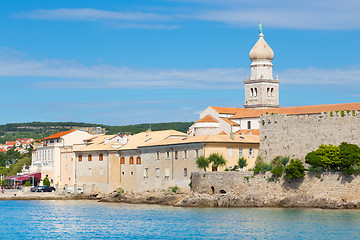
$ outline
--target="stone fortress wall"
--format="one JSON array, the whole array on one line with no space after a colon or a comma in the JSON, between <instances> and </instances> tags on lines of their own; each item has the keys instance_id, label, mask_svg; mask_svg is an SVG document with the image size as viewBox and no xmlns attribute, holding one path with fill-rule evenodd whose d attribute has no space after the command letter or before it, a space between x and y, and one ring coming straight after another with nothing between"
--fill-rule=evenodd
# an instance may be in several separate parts
<instances>
[{"instance_id":1,"label":"stone fortress wall","mask_svg":"<svg viewBox=\"0 0 360 240\"><path fill-rule=\"evenodd\" d=\"M180 206L199 206L222 207L309 207L332 208L360 208L360 176L344 176L340 173L323 173L322 175L308 174L302 179L291 180L283 178L277 180L273 180L270 172L263 174L255 174L251 171L239 172L235 171L233 172L200 172L192 173L192 193L178 204Z\"/></svg>"},{"instance_id":2,"label":"stone fortress wall","mask_svg":"<svg viewBox=\"0 0 360 240\"><path fill-rule=\"evenodd\" d=\"M360 111L340 111L310 115L301 115L269 114L260 116L260 142L259 155L267 162L271 161L276 156L281 155L304 160L307 153L317 149L322 144L328 144L339 145L344 142L360 145Z\"/></svg>"}]
</instances>

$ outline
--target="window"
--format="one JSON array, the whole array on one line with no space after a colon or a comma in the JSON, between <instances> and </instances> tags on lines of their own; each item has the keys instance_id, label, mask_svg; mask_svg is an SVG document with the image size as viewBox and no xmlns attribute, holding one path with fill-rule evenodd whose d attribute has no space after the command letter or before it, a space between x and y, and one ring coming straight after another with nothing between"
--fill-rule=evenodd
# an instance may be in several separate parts
<instances>
[{"instance_id":1,"label":"window","mask_svg":"<svg viewBox=\"0 0 360 240\"><path fill-rule=\"evenodd\" d=\"M92 176L92 169L90 167L88 170L88 176Z\"/></svg>"},{"instance_id":2,"label":"window","mask_svg":"<svg viewBox=\"0 0 360 240\"><path fill-rule=\"evenodd\" d=\"M228 155L229 157L233 157L233 148L228 148Z\"/></svg>"},{"instance_id":3,"label":"window","mask_svg":"<svg viewBox=\"0 0 360 240\"><path fill-rule=\"evenodd\" d=\"M88 155L88 161L92 161L92 155Z\"/></svg>"},{"instance_id":4,"label":"window","mask_svg":"<svg viewBox=\"0 0 360 240\"><path fill-rule=\"evenodd\" d=\"M184 168L184 177L187 177L187 168Z\"/></svg>"},{"instance_id":5,"label":"window","mask_svg":"<svg viewBox=\"0 0 360 240\"><path fill-rule=\"evenodd\" d=\"M160 168L156 168L155 170L156 174L156 177L160 177Z\"/></svg>"},{"instance_id":6,"label":"window","mask_svg":"<svg viewBox=\"0 0 360 240\"><path fill-rule=\"evenodd\" d=\"M184 159L187 159L188 158L188 154L187 150L184 150Z\"/></svg>"},{"instance_id":7,"label":"window","mask_svg":"<svg viewBox=\"0 0 360 240\"><path fill-rule=\"evenodd\" d=\"M132 172L131 170L130 175L133 176L134 174L133 170Z\"/></svg>"},{"instance_id":8,"label":"window","mask_svg":"<svg viewBox=\"0 0 360 240\"><path fill-rule=\"evenodd\" d=\"M54 139L53 139L49 141L51 142L49 143L54 143Z\"/></svg>"},{"instance_id":9,"label":"window","mask_svg":"<svg viewBox=\"0 0 360 240\"><path fill-rule=\"evenodd\" d=\"M239 148L239 157L243 157L243 148Z\"/></svg>"},{"instance_id":10,"label":"window","mask_svg":"<svg viewBox=\"0 0 360 240\"><path fill-rule=\"evenodd\" d=\"M100 176L103 176L103 168L100 168Z\"/></svg>"},{"instance_id":11,"label":"window","mask_svg":"<svg viewBox=\"0 0 360 240\"><path fill-rule=\"evenodd\" d=\"M199 156L199 150L197 148L195 151L195 158L198 158Z\"/></svg>"},{"instance_id":12,"label":"window","mask_svg":"<svg viewBox=\"0 0 360 240\"><path fill-rule=\"evenodd\" d=\"M254 151L251 147L249 150L249 158L253 158L254 156Z\"/></svg>"},{"instance_id":13,"label":"window","mask_svg":"<svg viewBox=\"0 0 360 240\"><path fill-rule=\"evenodd\" d=\"M122 175L125 175L125 172L122 172Z\"/></svg>"},{"instance_id":14,"label":"window","mask_svg":"<svg viewBox=\"0 0 360 240\"><path fill-rule=\"evenodd\" d=\"M99 154L99 161L103 161L103 154Z\"/></svg>"},{"instance_id":15,"label":"window","mask_svg":"<svg viewBox=\"0 0 360 240\"><path fill-rule=\"evenodd\" d=\"M136 160L136 164L141 164L141 157L137 157Z\"/></svg>"},{"instance_id":16,"label":"window","mask_svg":"<svg viewBox=\"0 0 360 240\"><path fill-rule=\"evenodd\" d=\"M251 129L251 121L247 121L247 129Z\"/></svg>"},{"instance_id":17,"label":"window","mask_svg":"<svg viewBox=\"0 0 360 240\"><path fill-rule=\"evenodd\" d=\"M165 178L169 178L170 174L170 168L165 168Z\"/></svg>"},{"instance_id":18,"label":"window","mask_svg":"<svg viewBox=\"0 0 360 240\"><path fill-rule=\"evenodd\" d=\"M81 162L82 162L82 155L79 155L78 157L78 161Z\"/></svg>"},{"instance_id":19,"label":"window","mask_svg":"<svg viewBox=\"0 0 360 240\"><path fill-rule=\"evenodd\" d=\"M257 88L253 89L255 90L254 95L254 97L257 97Z\"/></svg>"},{"instance_id":20,"label":"window","mask_svg":"<svg viewBox=\"0 0 360 240\"><path fill-rule=\"evenodd\" d=\"M129 164L134 164L134 159L135 158L131 157L129 159Z\"/></svg>"},{"instance_id":21,"label":"window","mask_svg":"<svg viewBox=\"0 0 360 240\"><path fill-rule=\"evenodd\" d=\"M144 178L148 178L148 168L144 168Z\"/></svg>"},{"instance_id":22,"label":"window","mask_svg":"<svg viewBox=\"0 0 360 240\"><path fill-rule=\"evenodd\" d=\"M121 157L120 160L120 164L125 164L125 157Z\"/></svg>"},{"instance_id":23,"label":"window","mask_svg":"<svg viewBox=\"0 0 360 240\"><path fill-rule=\"evenodd\" d=\"M169 160L170 160L170 152L168 150L166 153L166 159Z\"/></svg>"},{"instance_id":24,"label":"window","mask_svg":"<svg viewBox=\"0 0 360 240\"><path fill-rule=\"evenodd\" d=\"M251 87L250 92L250 97L254 96L253 95L253 89Z\"/></svg>"},{"instance_id":25,"label":"window","mask_svg":"<svg viewBox=\"0 0 360 240\"><path fill-rule=\"evenodd\" d=\"M160 152L156 152L156 160L160 160Z\"/></svg>"},{"instance_id":26,"label":"window","mask_svg":"<svg viewBox=\"0 0 360 240\"><path fill-rule=\"evenodd\" d=\"M174 157L176 161L178 158L178 150L177 152L176 150L174 155L176 155Z\"/></svg>"}]
</instances>

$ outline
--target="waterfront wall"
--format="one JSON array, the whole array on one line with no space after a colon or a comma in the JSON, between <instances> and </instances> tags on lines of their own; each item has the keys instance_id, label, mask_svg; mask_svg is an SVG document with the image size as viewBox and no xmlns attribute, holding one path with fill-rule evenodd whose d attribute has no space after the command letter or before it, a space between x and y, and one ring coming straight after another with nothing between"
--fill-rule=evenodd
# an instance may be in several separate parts
<instances>
[{"instance_id":1,"label":"waterfront wall","mask_svg":"<svg viewBox=\"0 0 360 240\"><path fill-rule=\"evenodd\" d=\"M319 176L309 174L302 179L294 180L290 180L282 178L275 180L271 178L271 173L254 175L250 170L245 172L200 172L192 173L192 192L193 196L183 201L180 205L185 206L207 206L230 207L249 207L253 206L264 207L312 207L335 208L348 207L346 208L360 207L360 176L344 176L340 173L324 173Z\"/></svg>"},{"instance_id":2,"label":"waterfront wall","mask_svg":"<svg viewBox=\"0 0 360 240\"><path fill-rule=\"evenodd\" d=\"M322 144L329 144L338 145L344 142L360 145L360 111L340 111L338 112L326 113L311 115L285 115L281 114L269 115L262 115L260 119L260 143L259 154L267 163L277 155L289 156L292 158L299 158L304 160L306 154L316 149Z\"/></svg>"}]
</instances>

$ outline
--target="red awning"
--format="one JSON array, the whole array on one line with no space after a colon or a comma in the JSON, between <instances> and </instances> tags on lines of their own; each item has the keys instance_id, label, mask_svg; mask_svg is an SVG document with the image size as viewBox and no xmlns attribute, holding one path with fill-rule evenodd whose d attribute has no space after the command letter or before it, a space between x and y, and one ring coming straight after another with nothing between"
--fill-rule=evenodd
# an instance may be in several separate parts
<instances>
[{"instance_id":1,"label":"red awning","mask_svg":"<svg viewBox=\"0 0 360 240\"><path fill-rule=\"evenodd\" d=\"M18 181L22 181L33 177L37 179L41 179L41 173L39 172L37 173L32 173L21 175L16 175L3 178L5 179L9 179Z\"/></svg>"}]
</instances>

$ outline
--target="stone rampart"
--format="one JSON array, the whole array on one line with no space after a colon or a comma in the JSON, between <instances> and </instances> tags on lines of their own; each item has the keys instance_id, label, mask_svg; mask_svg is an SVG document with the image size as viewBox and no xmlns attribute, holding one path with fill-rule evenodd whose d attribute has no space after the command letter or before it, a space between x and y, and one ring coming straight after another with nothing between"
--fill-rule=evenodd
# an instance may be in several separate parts
<instances>
[{"instance_id":1,"label":"stone rampart","mask_svg":"<svg viewBox=\"0 0 360 240\"><path fill-rule=\"evenodd\" d=\"M260 143L259 154L265 161L269 161L278 155L289 156L292 158L299 158L304 160L306 154L316 149L322 144L329 144L338 145L344 142L360 145L360 111L341 111L336 112L308 115L285 115L281 114L269 115L262 115L260 118Z\"/></svg>"},{"instance_id":2,"label":"stone rampart","mask_svg":"<svg viewBox=\"0 0 360 240\"><path fill-rule=\"evenodd\" d=\"M303 179L291 180L282 178L278 179L272 179L271 173L254 175L251 171L247 172L203 172L192 173L192 195L182 200L178 205L181 206L201 206L224 207L310 207L333 208L360 208L360 176L344 176L340 173L324 173L318 176L310 174L305 176Z\"/></svg>"}]
</instances>

